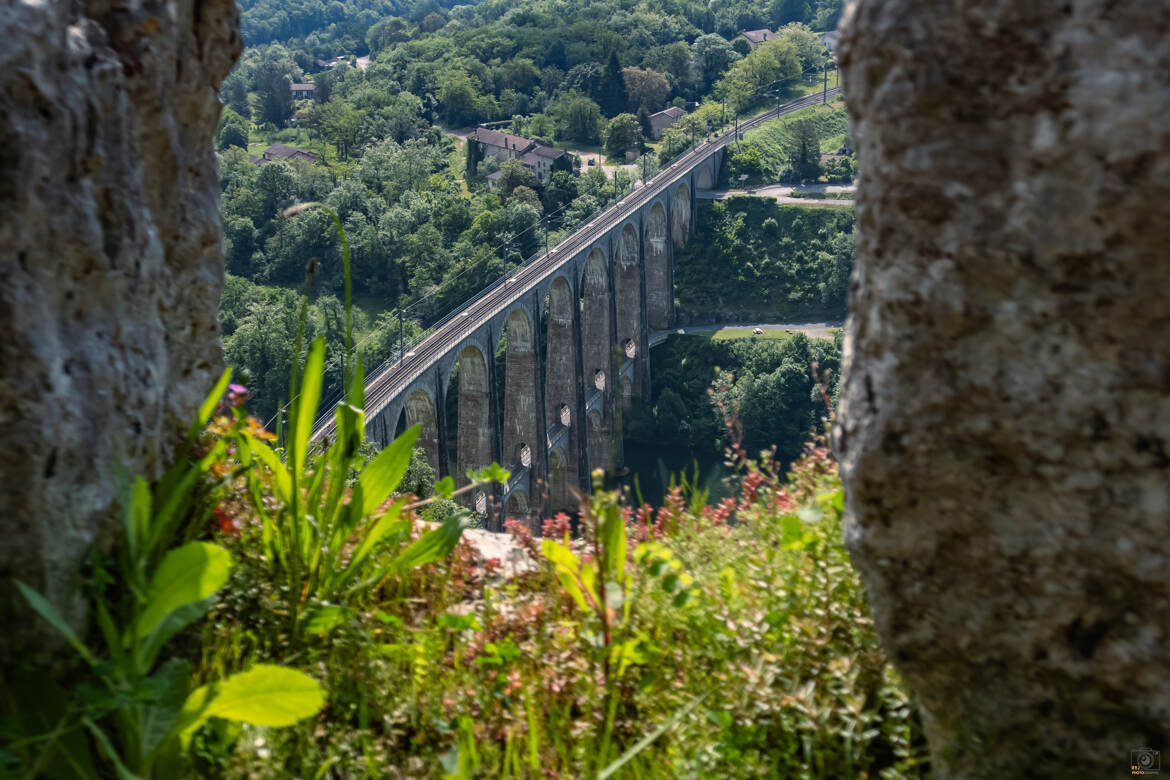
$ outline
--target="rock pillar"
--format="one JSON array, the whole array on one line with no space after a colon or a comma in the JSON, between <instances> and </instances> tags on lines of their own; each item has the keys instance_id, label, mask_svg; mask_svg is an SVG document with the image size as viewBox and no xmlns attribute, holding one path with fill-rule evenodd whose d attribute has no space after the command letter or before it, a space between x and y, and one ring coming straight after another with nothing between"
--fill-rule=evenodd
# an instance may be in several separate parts
<instances>
[{"instance_id":1,"label":"rock pillar","mask_svg":"<svg viewBox=\"0 0 1170 780\"><path fill-rule=\"evenodd\" d=\"M857 212L857 258L837 443L847 498L846 543L867 585L876 624L893 661L919 698L939 777L1112 777L1127 773L1133 748L1166 748L1170 718L1170 268L1170 5L1150 0L919 3L910 0L859 0L846 8L839 55L861 172Z\"/></svg>"},{"instance_id":2,"label":"rock pillar","mask_svg":"<svg viewBox=\"0 0 1170 780\"><path fill-rule=\"evenodd\" d=\"M187 0L145 5L127 0L47 0L6 4L0 22L0 262L4 272L0 293L0 528L0 626L26 625L9 578L18 577L38 588L75 620L81 617L73 581L76 568L115 509L115 462L133 473L156 477L173 455L174 444L222 369L216 312L223 273L217 175L211 142L220 109L216 90L241 51L236 4L230 0ZM17 641L37 642L35 630L7 631L0 643L0 659L10 657Z\"/></svg>"}]
</instances>

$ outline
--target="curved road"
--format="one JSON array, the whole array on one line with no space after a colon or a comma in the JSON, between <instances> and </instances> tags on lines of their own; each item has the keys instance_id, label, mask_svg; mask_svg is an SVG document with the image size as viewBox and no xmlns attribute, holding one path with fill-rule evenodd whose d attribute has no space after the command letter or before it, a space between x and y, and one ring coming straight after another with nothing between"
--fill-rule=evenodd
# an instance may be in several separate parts
<instances>
[{"instance_id":1,"label":"curved road","mask_svg":"<svg viewBox=\"0 0 1170 780\"><path fill-rule=\"evenodd\" d=\"M498 282L462 312L446 317L430 336L414 347L404 360L380 372L366 383L366 420L372 420L400 393L456 344L471 334L529 291L548 275L558 270L575 256L577 252L611 229L629 214L663 191L676 184L696 166L717 150L736 139L733 130L703 143L678 158L643 186L638 188L563 240L547 254L520 269L502 285ZM821 103L824 93L815 93L770 110L739 124L740 132L752 129L767 120ZM313 439L317 440L332 433L334 425L333 410L329 408L314 430ZM828 89L828 97L835 97L840 91L840 86Z\"/></svg>"}]
</instances>

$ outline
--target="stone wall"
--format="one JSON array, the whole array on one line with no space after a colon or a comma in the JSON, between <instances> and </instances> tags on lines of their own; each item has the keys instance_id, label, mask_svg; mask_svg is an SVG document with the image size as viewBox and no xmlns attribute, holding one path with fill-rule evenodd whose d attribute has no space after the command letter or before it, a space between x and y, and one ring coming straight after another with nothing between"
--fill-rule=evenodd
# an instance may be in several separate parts
<instances>
[{"instance_id":1,"label":"stone wall","mask_svg":"<svg viewBox=\"0 0 1170 780\"><path fill-rule=\"evenodd\" d=\"M1170 296L1170 6L1157 0L965 0L923 3L910 0L861 0L848 5L842 25L841 64L861 172L857 210L858 248L837 446L847 493L846 542L869 590L874 617L892 659L920 699L939 777L1116 777L1127 773L1132 748L1165 748L1170 721Z\"/></svg>"},{"instance_id":2,"label":"stone wall","mask_svg":"<svg viewBox=\"0 0 1170 780\"><path fill-rule=\"evenodd\" d=\"M142 4L121 0L48 0L7 4L0 14L0 249L4 271L0 307L0 529L4 542L0 559L0 625L18 626L12 576L46 590L51 599L77 617L76 566L113 512L116 461L133 473L155 476L172 455L177 436L222 369L216 314L222 275L217 175L210 141L221 109L215 92L241 50L236 7L232 0L177 0ZM0 659L18 651L13 639L33 634L4 631Z\"/></svg>"}]
</instances>

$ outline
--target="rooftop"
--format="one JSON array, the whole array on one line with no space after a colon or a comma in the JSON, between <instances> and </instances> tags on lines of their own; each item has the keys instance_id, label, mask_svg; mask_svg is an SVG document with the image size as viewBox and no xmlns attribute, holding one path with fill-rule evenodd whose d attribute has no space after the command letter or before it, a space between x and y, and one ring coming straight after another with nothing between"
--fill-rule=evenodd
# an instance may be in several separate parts
<instances>
[{"instance_id":1,"label":"rooftop","mask_svg":"<svg viewBox=\"0 0 1170 780\"><path fill-rule=\"evenodd\" d=\"M778 37L775 33L767 29L758 29L756 30L744 31L740 34L752 43L758 44Z\"/></svg>"},{"instance_id":2,"label":"rooftop","mask_svg":"<svg viewBox=\"0 0 1170 780\"><path fill-rule=\"evenodd\" d=\"M520 151L526 150L536 142L521 137L484 128L477 128L474 137L481 143L492 146Z\"/></svg>"},{"instance_id":3,"label":"rooftop","mask_svg":"<svg viewBox=\"0 0 1170 780\"><path fill-rule=\"evenodd\" d=\"M650 115L651 120L657 117L662 117L667 116L673 119L677 119L683 116L685 112L683 109L676 106L672 106Z\"/></svg>"}]
</instances>

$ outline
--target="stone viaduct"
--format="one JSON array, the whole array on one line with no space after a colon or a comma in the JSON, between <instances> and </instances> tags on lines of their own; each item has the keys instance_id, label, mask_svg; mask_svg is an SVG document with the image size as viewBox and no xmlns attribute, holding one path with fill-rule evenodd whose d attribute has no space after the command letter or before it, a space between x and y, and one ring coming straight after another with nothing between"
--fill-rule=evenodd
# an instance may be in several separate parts
<instances>
[{"instance_id":1,"label":"stone viaduct","mask_svg":"<svg viewBox=\"0 0 1170 780\"><path fill-rule=\"evenodd\" d=\"M421 424L420 444L436 471L465 484L467 470L499 462L513 473L508 485L496 487L496 496L476 494L468 502L482 514L499 506L507 516L521 517L543 510L570 510L576 506L570 487L589 488L591 469L612 469L621 463L621 413L634 397L650 392L648 332L669 327L673 320L673 250L686 244L694 227L695 188L709 188L715 180L720 154L714 154L639 206L630 208L581 246L559 251L557 266L467 334L449 343L424 371L366 420L369 437L384 444L406 427ZM418 357L408 353L406 363Z\"/></svg>"},{"instance_id":2,"label":"stone viaduct","mask_svg":"<svg viewBox=\"0 0 1170 780\"><path fill-rule=\"evenodd\" d=\"M589 489L592 469L611 470L622 464L621 418L633 398L650 394L649 332L670 327L674 319L673 250L686 245L695 227L696 192L714 186L725 145L735 138L731 132L698 146L545 254L485 291L464 310L451 314L399 361L367 381L367 436L385 445L407 426L421 425L419 443L439 475L453 475L457 486L467 483L466 471L499 462L512 473L509 482L467 495L465 502L482 516L531 518L544 511L572 510L576 505L570 488ZM820 102L820 94L781 107L740 125L742 131L763 120ZM331 412L314 436L330 434Z\"/></svg>"}]
</instances>

